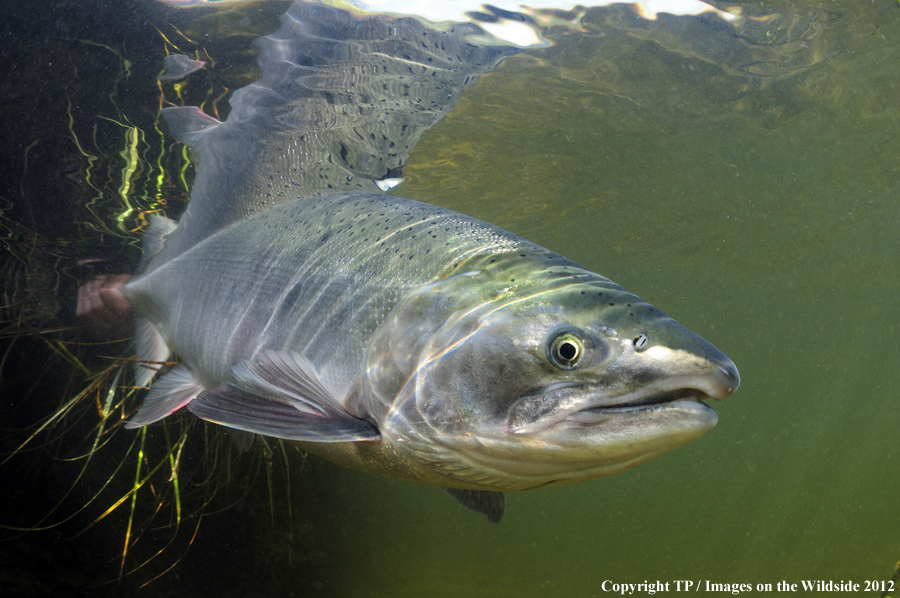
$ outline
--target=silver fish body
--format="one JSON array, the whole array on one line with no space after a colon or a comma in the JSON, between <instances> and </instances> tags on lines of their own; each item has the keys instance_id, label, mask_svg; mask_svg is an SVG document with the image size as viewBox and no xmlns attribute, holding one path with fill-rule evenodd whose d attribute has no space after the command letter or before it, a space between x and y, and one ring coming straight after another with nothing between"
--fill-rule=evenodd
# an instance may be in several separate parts
<instances>
[{"instance_id":1,"label":"silver fish body","mask_svg":"<svg viewBox=\"0 0 900 598\"><path fill-rule=\"evenodd\" d=\"M427 204L373 194L347 193L300 200L266 210L227 228L125 287L126 296L160 333L167 346L179 355L194 393L186 405L199 416L239 429L297 440L314 453L360 470L428 484L487 491L520 490L590 479L624 470L697 438L716 425L716 415L701 399L727 397L740 383L733 363L713 346L621 287L561 256L483 222ZM241 365L282 359L282 366L314 380L350 417L370 425L371 435L358 435L271 429L218 401L204 406L209 391L230 384L265 398L271 394L232 372ZM150 423L162 413L135 417L135 423ZM153 393L141 411L153 411Z\"/></svg>"}]
</instances>

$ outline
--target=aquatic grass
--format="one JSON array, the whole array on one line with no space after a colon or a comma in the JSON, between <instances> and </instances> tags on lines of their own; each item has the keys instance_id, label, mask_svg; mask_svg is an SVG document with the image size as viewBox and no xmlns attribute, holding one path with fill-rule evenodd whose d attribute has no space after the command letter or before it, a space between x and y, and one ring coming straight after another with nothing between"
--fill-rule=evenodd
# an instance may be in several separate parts
<instances>
[{"instance_id":1,"label":"aquatic grass","mask_svg":"<svg viewBox=\"0 0 900 598\"><path fill-rule=\"evenodd\" d=\"M107 584L141 573L141 588L173 570L195 541L202 521L243 501L253 488L267 459L265 449L236 455L229 438L219 430L188 416L131 432L122 426L142 398L143 391L133 385L131 370L136 360L122 341L88 342L65 312L64 296L73 296L79 285L110 268L134 269L148 215L179 207L186 200L192 177L191 160L186 148L167 137L156 113L162 106L201 102L218 116L218 103L231 91L211 74L215 61L204 48L173 27L176 37L163 35L162 54L180 51L208 61L205 70L176 86L160 84L150 107L135 111L122 107L118 88L134 74L134 66L121 49L87 40L66 40L99 50L119 64L105 92L106 102L89 121L79 120L78 107L84 103L78 59L70 58L59 136L69 140L72 150L63 162L60 180L68 189L64 213L53 213L54 221L69 222L69 229L53 228L33 206L24 182L33 171L29 156L36 142L23 148L22 184L15 198L0 197L0 242L7 251L0 265L3 282L0 301L0 382L17 385L19 418L28 418L27 411L38 410L39 415L24 425L10 421L4 424L0 468L30 454L76 468L62 477L58 488L42 489L50 504L31 520L0 520L0 528L16 535L53 531L75 538L106 524L122 535L115 571L108 572ZM279 476L269 463L270 518L274 527ZM26 351L44 362L29 363L25 387L17 381Z\"/></svg>"},{"instance_id":2,"label":"aquatic grass","mask_svg":"<svg viewBox=\"0 0 900 598\"><path fill-rule=\"evenodd\" d=\"M39 520L27 526L0 523L0 528L20 533L52 530L74 521L113 491L116 497L72 537L79 537L124 507L125 519L117 574L110 582L135 574L176 549L176 553L161 566L162 571L154 570L144 585L167 573L183 558L197 534L203 518L209 514L223 511L243 501L253 487L263 463L270 461L275 451L253 451L235 459L229 437L214 427L188 416L160 426L124 432L131 439L125 444L112 442L114 435L123 432L122 425L137 403L139 389L129 384L131 359L116 359L110 366L85 378L83 388L40 422L3 460L0 466L27 450L52 450L54 460L80 464L78 472ZM77 356L63 344L47 341L47 345L56 348L52 360L63 360L71 366L73 375L81 376L87 368ZM76 504L72 501L76 489L85 482L90 467L95 467L90 497ZM154 537L148 546L149 556L134 552L146 531L169 530L164 538ZM86 421L91 427L88 445L81 449L76 441L73 450L71 436L84 427L78 423ZM192 520L185 546L177 550L184 520ZM239 489L237 495L215 505L223 490ZM184 455L191 452L192 470L184 473ZM117 490L125 477L130 477L129 488ZM270 502L272 526L275 522L274 498ZM98 462L103 451L118 451ZM277 493L270 475L270 497ZM76 506L69 513L59 513L66 506ZM186 495L184 484L189 484L193 491ZM102 479L96 480L97 472L102 472ZM196 440L191 450L191 437Z\"/></svg>"},{"instance_id":3,"label":"aquatic grass","mask_svg":"<svg viewBox=\"0 0 900 598\"><path fill-rule=\"evenodd\" d=\"M120 463L92 497L73 513L50 524L43 525L67 500L85 474L93 458L106 444L111 436L105 433L114 412L121 407L123 400L114 405L122 371L121 364L114 364L105 370L90 376L88 386L62 405L42 422L37 427L27 438L0 463L0 467L15 456L21 454L27 446L69 416L74 415L79 418L90 412L85 403L89 405L96 392L100 418L96 425L91 447L87 452L68 457L55 457L59 460L72 462L84 460L82 467L72 483L55 505L44 517L35 524L27 528L17 527L0 524L2 528L20 531L31 531L48 530L66 523L91 505L107 487L121 468L124 460ZM114 369L116 373L108 386L104 403L99 404L99 396L108 376ZM53 440L65 436L69 430L63 429L55 438L47 439L36 448L44 448L50 445ZM71 358L70 362L77 362L81 368L85 369L71 353L66 352ZM119 422L112 422L112 426L116 426Z\"/></svg>"}]
</instances>

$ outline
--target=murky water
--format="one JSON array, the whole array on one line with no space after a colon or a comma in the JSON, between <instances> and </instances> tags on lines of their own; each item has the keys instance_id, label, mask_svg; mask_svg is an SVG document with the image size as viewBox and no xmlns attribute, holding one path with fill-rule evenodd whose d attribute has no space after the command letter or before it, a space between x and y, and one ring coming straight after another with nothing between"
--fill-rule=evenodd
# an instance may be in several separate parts
<instances>
[{"instance_id":1,"label":"murky water","mask_svg":"<svg viewBox=\"0 0 900 598\"><path fill-rule=\"evenodd\" d=\"M228 533L238 525L227 513L212 520L207 542L200 537L180 567L158 583L168 591L219 591L229 595L422 596L600 596L602 583L689 580L752 584L811 579L889 579L900 554L900 464L896 441L900 421L898 299L900 295L900 78L900 4L889 1L748 3L742 9L761 20L735 27L711 18L669 18L637 22L629 8L597 9L584 18L588 33L558 33L554 47L513 57L477 84L449 116L428 132L411 156L407 180L394 193L471 214L553 249L622 284L719 346L741 370L741 390L716 407L720 424L704 438L628 472L593 482L508 496L507 518L497 526L466 512L436 489L365 476L311 458L293 473L291 542L287 522L246 542ZM161 58L157 49L120 41L117 49L139 66ZM19 180L10 168L5 199L17 203ZM145 102L144 116L156 109L151 96L125 99L131 106ZM154 10L146 23L130 24L137 31L165 22ZM246 517L255 510L244 504L230 516ZM29 166L58 173L51 162Z\"/></svg>"}]
</instances>

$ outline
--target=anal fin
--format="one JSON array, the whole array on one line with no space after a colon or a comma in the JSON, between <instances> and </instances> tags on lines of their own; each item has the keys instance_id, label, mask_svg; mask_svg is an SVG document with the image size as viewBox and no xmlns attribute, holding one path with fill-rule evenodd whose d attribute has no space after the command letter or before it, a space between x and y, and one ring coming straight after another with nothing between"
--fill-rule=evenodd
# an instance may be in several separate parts
<instances>
[{"instance_id":1,"label":"anal fin","mask_svg":"<svg viewBox=\"0 0 900 598\"><path fill-rule=\"evenodd\" d=\"M459 502L460 505L469 510L480 513L485 515L491 523L499 523L504 517L506 501L504 493L500 492L460 489L443 487L442 489Z\"/></svg>"},{"instance_id":2,"label":"anal fin","mask_svg":"<svg viewBox=\"0 0 900 598\"><path fill-rule=\"evenodd\" d=\"M203 387L196 380L191 371L185 365L179 365L155 382L136 414L125 424L126 428L131 429L152 423L164 418L192 401L197 395L203 391Z\"/></svg>"},{"instance_id":3,"label":"anal fin","mask_svg":"<svg viewBox=\"0 0 900 598\"><path fill-rule=\"evenodd\" d=\"M171 350L167 345L158 329L148 320L137 316L135 320L135 341L138 361L135 367L135 373L136 385L142 387L148 386L153 378L159 370L159 366L154 366L152 362L165 362L171 354Z\"/></svg>"},{"instance_id":4,"label":"anal fin","mask_svg":"<svg viewBox=\"0 0 900 598\"><path fill-rule=\"evenodd\" d=\"M322 386L312 365L306 358L292 352L266 351L257 360L240 364L233 368L231 378L218 387L203 392L188 404L188 409L200 418L244 431L285 439L319 442L377 441L381 436L374 424L353 416Z\"/></svg>"}]
</instances>

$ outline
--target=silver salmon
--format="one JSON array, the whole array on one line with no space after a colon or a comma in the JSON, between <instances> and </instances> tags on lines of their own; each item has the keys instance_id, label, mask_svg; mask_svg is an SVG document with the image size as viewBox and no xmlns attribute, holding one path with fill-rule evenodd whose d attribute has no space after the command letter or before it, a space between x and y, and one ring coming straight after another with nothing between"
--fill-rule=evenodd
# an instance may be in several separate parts
<instances>
[{"instance_id":1,"label":"silver salmon","mask_svg":"<svg viewBox=\"0 0 900 598\"><path fill-rule=\"evenodd\" d=\"M283 20L282 30L262 41L263 80L235 94L233 113L223 124L193 109L173 109L166 118L177 135L200 153L201 163L187 215L177 224L157 218L148 237L144 272L122 289L138 314L138 356L155 361L176 353L181 363L155 381L130 426L151 424L184 407L202 419L242 431L295 441L311 453L361 471L445 488L461 504L498 522L506 507L502 492L553 486L610 475L646 461L702 436L716 424L717 416L703 401L728 397L740 384L736 365L711 344L617 284L557 254L489 224L442 208L381 194L374 184L399 175L409 149L423 130L449 110L461 90L504 58L503 51L468 44L464 32L431 30L414 20L353 17L332 9L296 3ZM426 113L391 113L389 130L405 141L403 151L384 153L385 141L320 125L324 112L347 113L347 105L378 105L373 88L390 97L397 90L379 80L335 100L347 82L337 83L307 56L309 40L347 50L333 53L329 68L359 73L359 63L378 55L380 74L433 98L417 81L442 77L439 105ZM365 113L349 129L387 126ZM431 42L397 47L399 37ZM144 368L137 379L147 384L156 371Z\"/></svg>"}]
</instances>

